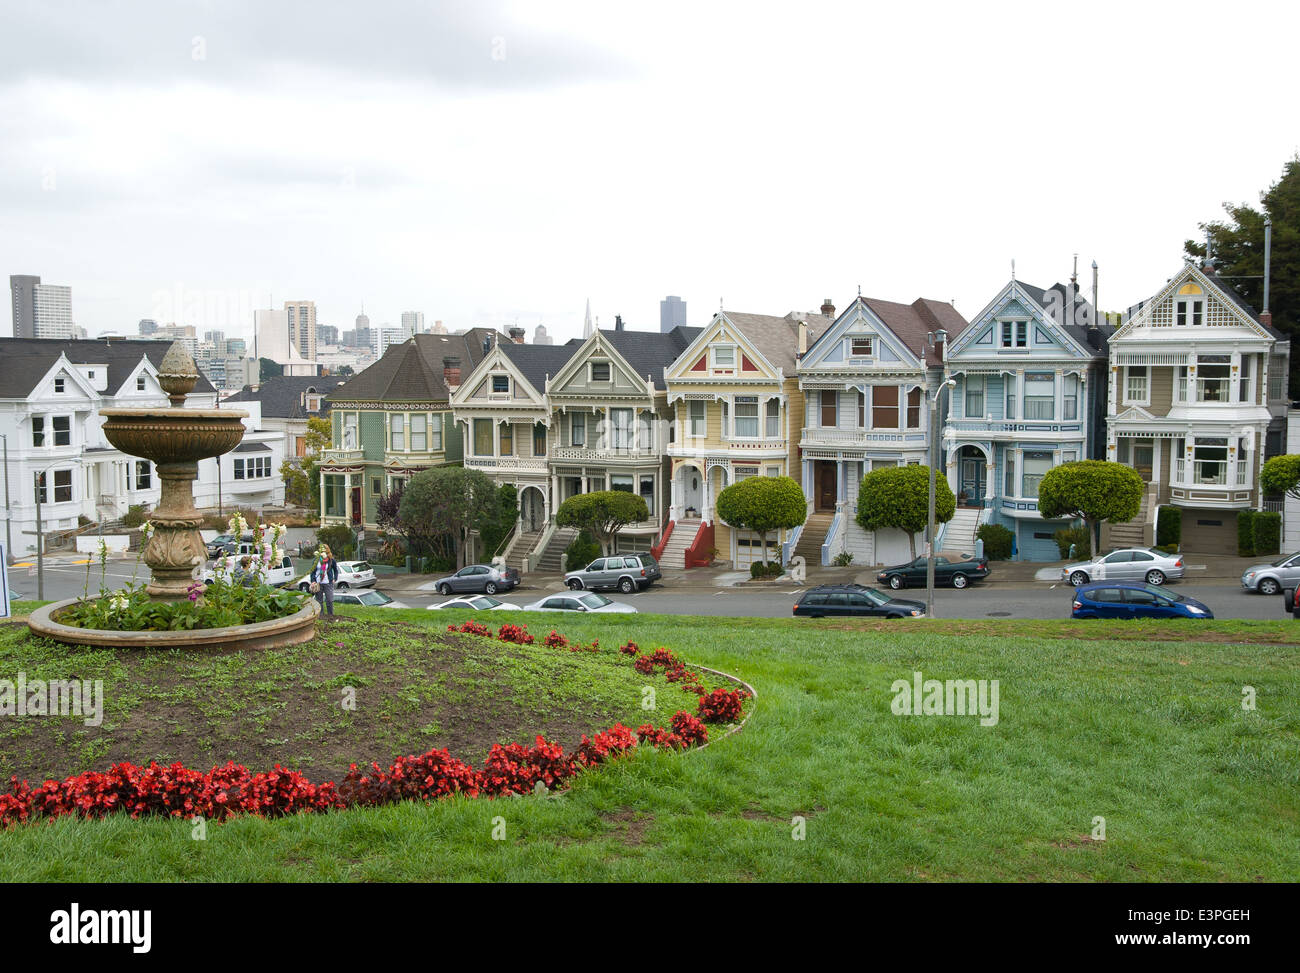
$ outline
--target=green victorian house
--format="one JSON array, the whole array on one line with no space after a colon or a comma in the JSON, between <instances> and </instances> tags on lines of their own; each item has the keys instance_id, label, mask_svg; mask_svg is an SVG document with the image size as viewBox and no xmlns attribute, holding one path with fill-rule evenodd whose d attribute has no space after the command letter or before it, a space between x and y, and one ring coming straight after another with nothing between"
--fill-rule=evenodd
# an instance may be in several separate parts
<instances>
[{"instance_id":1,"label":"green victorian house","mask_svg":"<svg viewBox=\"0 0 1300 973\"><path fill-rule=\"evenodd\" d=\"M332 447L325 450L319 466L322 526L342 524L375 529L377 500L392 490L395 482L432 467L462 463L462 438L455 426L449 404L450 394L502 336L492 328L474 328L460 334L418 334L402 344L390 346L381 358L328 396L332 419Z\"/></svg>"}]
</instances>

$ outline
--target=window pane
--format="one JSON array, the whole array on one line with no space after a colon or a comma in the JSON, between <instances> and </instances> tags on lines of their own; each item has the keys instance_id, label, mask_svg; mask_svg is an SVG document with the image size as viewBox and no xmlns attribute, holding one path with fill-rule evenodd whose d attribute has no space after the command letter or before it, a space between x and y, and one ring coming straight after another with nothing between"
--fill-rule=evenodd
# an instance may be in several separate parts
<instances>
[{"instance_id":1,"label":"window pane","mask_svg":"<svg viewBox=\"0 0 1300 973\"><path fill-rule=\"evenodd\" d=\"M897 428L899 423L899 390L897 386L872 386L872 427L877 428Z\"/></svg>"}]
</instances>

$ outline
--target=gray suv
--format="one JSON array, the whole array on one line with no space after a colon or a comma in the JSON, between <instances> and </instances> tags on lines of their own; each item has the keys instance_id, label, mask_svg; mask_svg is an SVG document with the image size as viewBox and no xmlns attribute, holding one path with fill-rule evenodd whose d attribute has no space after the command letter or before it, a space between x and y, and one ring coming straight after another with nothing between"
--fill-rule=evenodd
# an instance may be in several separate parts
<instances>
[{"instance_id":1,"label":"gray suv","mask_svg":"<svg viewBox=\"0 0 1300 973\"><path fill-rule=\"evenodd\" d=\"M658 563L651 554L623 554L598 558L584 568L566 573L564 582L571 590L615 588L626 594L649 587L652 583L662 577Z\"/></svg>"}]
</instances>

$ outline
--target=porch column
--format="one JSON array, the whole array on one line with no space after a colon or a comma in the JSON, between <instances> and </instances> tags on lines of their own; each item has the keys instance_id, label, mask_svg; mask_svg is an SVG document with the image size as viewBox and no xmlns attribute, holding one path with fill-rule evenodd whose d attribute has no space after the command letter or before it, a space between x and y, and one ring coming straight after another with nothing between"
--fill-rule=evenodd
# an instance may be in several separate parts
<instances>
[{"instance_id":1,"label":"porch column","mask_svg":"<svg viewBox=\"0 0 1300 973\"><path fill-rule=\"evenodd\" d=\"M350 525L352 522L352 493L351 484L352 474L348 473L343 476L344 486L344 512L345 522Z\"/></svg>"},{"instance_id":2,"label":"porch column","mask_svg":"<svg viewBox=\"0 0 1300 973\"><path fill-rule=\"evenodd\" d=\"M945 474L949 482L950 487L955 495L960 490L957 476L957 456L961 448L954 446L949 449L946 464Z\"/></svg>"},{"instance_id":3,"label":"porch column","mask_svg":"<svg viewBox=\"0 0 1300 973\"><path fill-rule=\"evenodd\" d=\"M842 509L847 497L847 479L845 469L845 462L842 458L836 461L836 472L837 510Z\"/></svg>"},{"instance_id":4,"label":"porch column","mask_svg":"<svg viewBox=\"0 0 1300 973\"><path fill-rule=\"evenodd\" d=\"M984 506L992 507L996 492L996 485L995 481L996 467L993 458L992 446L990 451L986 456L986 485L985 502Z\"/></svg>"}]
</instances>

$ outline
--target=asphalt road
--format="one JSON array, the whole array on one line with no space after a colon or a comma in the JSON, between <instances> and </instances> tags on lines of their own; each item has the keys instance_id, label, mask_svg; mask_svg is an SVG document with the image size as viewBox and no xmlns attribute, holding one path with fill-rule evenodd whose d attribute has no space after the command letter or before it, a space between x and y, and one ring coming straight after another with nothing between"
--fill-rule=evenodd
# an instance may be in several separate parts
<instances>
[{"instance_id":1,"label":"asphalt road","mask_svg":"<svg viewBox=\"0 0 1300 973\"><path fill-rule=\"evenodd\" d=\"M629 602L642 612L715 616L788 617L798 593L791 588L733 588L697 587L675 584L625 596L614 591L606 594L615 600ZM1027 583L1023 585L972 586L964 590L937 589L934 616L949 618L1068 618L1072 589L1066 584ZM1236 584L1195 583L1170 586L1171 590L1184 592L1209 606L1217 618L1265 619L1285 617L1280 598L1246 593ZM49 561L45 570L45 599L54 600L82 595L86 579L86 566ZM37 598L36 568L10 567L10 588L25 598ZM435 593L407 591L389 591L392 596L412 607L423 607L446 600ZM113 589L131 580L134 560L109 563L105 583ZM500 597L503 601L522 606L559 589L556 583L546 587L519 591ZM100 586L98 564L91 565L90 588L92 595ZM898 596L924 601L924 589L906 589ZM378 590L385 590L384 576L379 576ZM141 579L148 571L141 565Z\"/></svg>"}]
</instances>

